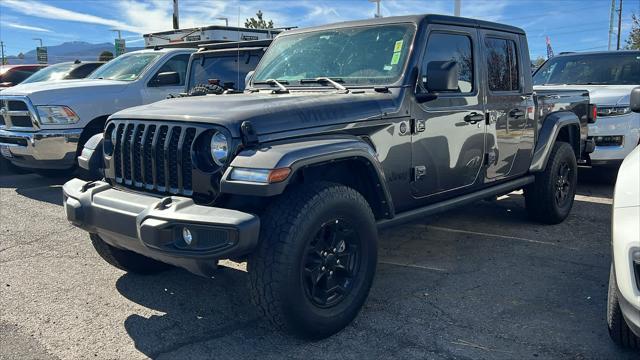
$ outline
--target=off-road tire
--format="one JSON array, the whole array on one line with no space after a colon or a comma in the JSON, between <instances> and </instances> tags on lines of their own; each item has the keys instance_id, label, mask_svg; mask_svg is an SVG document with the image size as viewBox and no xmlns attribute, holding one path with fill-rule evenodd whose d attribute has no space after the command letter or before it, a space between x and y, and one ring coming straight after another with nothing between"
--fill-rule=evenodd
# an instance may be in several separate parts
<instances>
[{"instance_id":1,"label":"off-road tire","mask_svg":"<svg viewBox=\"0 0 640 360\"><path fill-rule=\"evenodd\" d=\"M164 271L171 268L171 265L166 264L144 256L131 251L116 248L106 243L97 234L90 234L90 238L93 246L97 252L106 262L115 267L128 272L147 275L154 274Z\"/></svg>"},{"instance_id":2,"label":"off-road tire","mask_svg":"<svg viewBox=\"0 0 640 360\"><path fill-rule=\"evenodd\" d=\"M640 340L632 331L627 324L623 316L618 299L619 295L616 283L616 279L613 264L610 271L607 307L607 321L608 331L611 338L618 346L625 348L640 349Z\"/></svg>"},{"instance_id":3,"label":"off-road tire","mask_svg":"<svg viewBox=\"0 0 640 360\"><path fill-rule=\"evenodd\" d=\"M573 205L577 182L577 163L575 155L571 146L565 142L556 142L553 146L547 164L546 168L535 176L535 182L524 189L525 201L527 211L530 217L537 221L548 224L557 224L563 221L569 214ZM564 165L568 168L569 174L565 184L569 187L566 191L566 198L559 204L556 200L556 192L558 189L558 183L562 178L559 173Z\"/></svg>"},{"instance_id":4,"label":"off-road tire","mask_svg":"<svg viewBox=\"0 0 640 360\"><path fill-rule=\"evenodd\" d=\"M209 94L221 94L226 90L222 87L218 85L210 84L198 84L200 85L196 85L191 89L190 90L189 89L188 96L203 96Z\"/></svg>"},{"instance_id":5,"label":"off-road tire","mask_svg":"<svg viewBox=\"0 0 640 360\"><path fill-rule=\"evenodd\" d=\"M327 337L341 330L355 318L366 300L374 277L377 258L377 232L374 216L367 201L354 189L334 183L319 182L293 187L272 203L261 217L261 235L259 247L248 259L249 287L252 300L264 317L279 329L298 337L310 339L318 339ZM361 245L360 269L353 278L352 288L336 306L328 308L322 308L313 303L305 289L304 276L301 269L306 258L307 251L316 233L335 218L340 218L352 223Z\"/></svg>"}]
</instances>

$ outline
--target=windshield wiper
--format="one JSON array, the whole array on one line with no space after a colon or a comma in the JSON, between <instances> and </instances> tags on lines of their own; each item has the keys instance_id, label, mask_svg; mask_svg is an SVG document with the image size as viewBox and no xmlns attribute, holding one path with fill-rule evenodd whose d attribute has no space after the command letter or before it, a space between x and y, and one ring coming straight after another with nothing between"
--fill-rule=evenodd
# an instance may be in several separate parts
<instances>
[{"instance_id":1,"label":"windshield wiper","mask_svg":"<svg viewBox=\"0 0 640 360\"><path fill-rule=\"evenodd\" d=\"M266 79L268 80L262 81L257 81L253 82L254 85L265 84L272 85L276 85L279 89L279 91L287 93L290 91L282 84L288 84L290 83L286 80Z\"/></svg>"},{"instance_id":2,"label":"windshield wiper","mask_svg":"<svg viewBox=\"0 0 640 360\"><path fill-rule=\"evenodd\" d=\"M339 78L332 79L328 77L317 77L319 78L311 79L301 79L300 82L301 84L306 83L327 83L333 86L335 89L348 92L349 91L346 87L339 83L339 82L343 82L343 80Z\"/></svg>"}]
</instances>

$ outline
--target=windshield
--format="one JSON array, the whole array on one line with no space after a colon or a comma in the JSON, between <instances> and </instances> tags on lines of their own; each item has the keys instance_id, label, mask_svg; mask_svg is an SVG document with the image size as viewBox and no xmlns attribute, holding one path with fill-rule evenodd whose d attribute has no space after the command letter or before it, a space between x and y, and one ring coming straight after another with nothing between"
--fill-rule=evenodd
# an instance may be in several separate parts
<instances>
[{"instance_id":1,"label":"windshield","mask_svg":"<svg viewBox=\"0 0 640 360\"><path fill-rule=\"evenodd\" d=\"M45 81L54 80L60 80L65 78L74 65L73 63L62 63L49 66L43 69L38 71L32 75L22 82L23 84L30 83Z\"/></svg>"},{"instance_id":2,"label":"windshield","mask_svg":"<svg viewBox=\"0 0 640 360\"><path fill-rule=\"evenodd\" d=\"M633 53L610 53L554 57L547 61L535 74L533 79L534 85L556 85L560 84L577 85L640 85L640 53L635 52Z\"/></svg>"},{"instance_id":3,"label":"windshield","mask_svg":"<svg viewBox=\"0 0 640 360\"><path fill-rule=\"evenodd\" d=\"M274 41L260 63L253 77L253 83L274 79L296 85L300 85L300 79L314 79L320 77L327 77L347 84L360 85L381 85L395 83L401 76L414 33L414 27L408 24L394 24L379 26L357 27L324 30L281 36ZM314 87L318 84L311 83Z\"/></svg>"},{"instance_id":4,"label":"windshield","mask_svg":"<svg viewBox=\"0 0 640 360\"><path fill-rule=\"evenodd\" d=\"M242 52L238 55L237 53L231 54L228 53L223 56L219 55L210 55L194 56L191 65L187 92L196 85L208 84L210 80L218 80L220 85L228 89L244 90L245 85L244 83L247 73L255 68L261 57L256 53Z\"/></svg>"},{"instance_id":5,"label":"windshield","mask_svg":"<svg viewBox=\"0 0 640 360\"><path fill-rule=\"evenodd\" d=\"M162 53L154 52L147 52L143 53L134 53L122 55L110 61L99 68L86 78L93 79L102 79L115 80L132 81L138 78L146 68L162 55Z\"/></svg>"}]
</instances>

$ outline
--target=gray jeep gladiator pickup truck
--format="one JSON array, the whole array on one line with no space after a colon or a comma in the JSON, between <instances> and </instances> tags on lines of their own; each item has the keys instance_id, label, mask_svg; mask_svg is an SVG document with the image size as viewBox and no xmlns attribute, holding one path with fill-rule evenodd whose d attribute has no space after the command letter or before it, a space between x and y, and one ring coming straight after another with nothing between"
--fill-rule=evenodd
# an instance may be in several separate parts
<instances>
[{"instance_id":1,"label":"gray jeep gladiator pickup truck","mask_svg":"<svg viewBox=\"0 0 640 360\"><path fill-rule=\"evenodd\" d=\"M554 224L564 220L572 208L577 176L576 161L592 148L585 143L589 109L587 91L574 90L533 94L526 35L520 28L469 19L435 15L420 15L357 21L289 31L278 36L262 58L243 94L176 98L118 112L109 118L103 134L93 140L102 144L100 151L88 150L82 155L104 169L104 180L90 182L74 179L64 184L64 206L68 220L88 232L95 249L110 264L129 272L154 273L173 265L210 277L221 258L247 262L249 294L260 310L276 327L305 338L325 338L352 322L366 299L376 270L378 229L427 216L478 200L524 189L527 211L539 222Z\"/></svg>"}]
</instances>

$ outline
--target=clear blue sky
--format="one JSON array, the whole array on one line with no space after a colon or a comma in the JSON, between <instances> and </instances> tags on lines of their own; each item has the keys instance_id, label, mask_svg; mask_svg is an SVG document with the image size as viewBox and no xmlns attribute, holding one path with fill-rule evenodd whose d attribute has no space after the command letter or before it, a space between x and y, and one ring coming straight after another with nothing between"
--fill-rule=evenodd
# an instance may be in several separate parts
<instances>
[{"instance_id":1,"label":"clear blue sky","mask_svg":"<svg viewBox=\"0 0 640 360\"><path fill-rule=\"evenodd\" d=\"M34 49L36 43L32 38L42 38L45 45L56 45L63 42L80 40L95 43L113 41L115 33L108 31L113 28L121 28L129 46L142 46L141 34L156 31L169 30L171 26L172 0L0 0L0 38L5 44L5 54L13 55ZM532 58L546 55L545 35L550 36L554 51L606 50L608 42L609 15L611 0L462 0L462 16L506 23L524 28L528 34ZM180 27L202 26L225 23L217 17L228 17L230 25L243 24L245 18L253 16L258 9L262 10L266 18L274 20L275 26L293 26L304 27L345 20L371 18L375 11L375 4L365 0L272 0L268 1L236 0L180 0ZM381 0L382 16L422 13L453 14L453 0ZM631 14L640 14L640 0L623 0L623 27L622 36L625 40L631 25Z\"/></svg>"}]
</instances>

